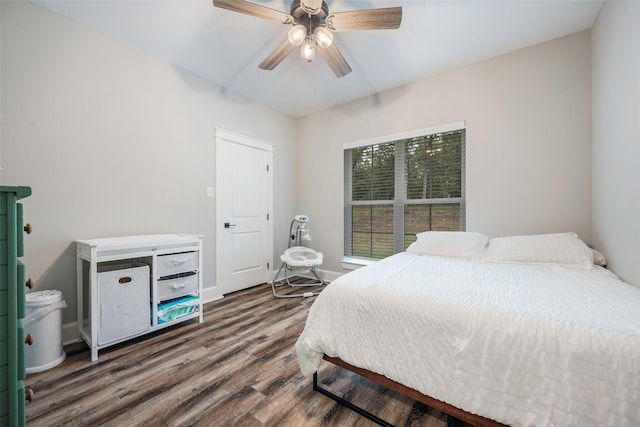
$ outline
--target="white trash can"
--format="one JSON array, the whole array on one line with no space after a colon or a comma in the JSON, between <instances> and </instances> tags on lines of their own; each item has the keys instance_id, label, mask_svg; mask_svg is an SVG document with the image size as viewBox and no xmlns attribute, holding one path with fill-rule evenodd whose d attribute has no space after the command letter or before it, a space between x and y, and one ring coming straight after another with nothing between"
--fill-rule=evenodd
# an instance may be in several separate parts
<instances>
[{"instance_id":1,"label":"white trash can","mask_svg":"<svg viewBox=\"0 0 640 427\"><path fill-rule=\"evenodd\" d=\"M66 303L62 298L62 292L55 290L46 290L26 293L26 315L23 321L25 335L31 334L33 338L33 345L25 344L25 365L27 374L44 371L60 364L66 357L62 347L62 309L67 307Z\"/></svg>"}]
</instances>

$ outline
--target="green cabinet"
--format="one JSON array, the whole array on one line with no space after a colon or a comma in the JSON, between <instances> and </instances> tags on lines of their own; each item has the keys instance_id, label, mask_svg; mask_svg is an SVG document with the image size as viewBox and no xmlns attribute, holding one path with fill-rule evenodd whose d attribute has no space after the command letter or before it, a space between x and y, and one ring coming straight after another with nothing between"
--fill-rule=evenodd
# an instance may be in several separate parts
<instances>
[{"instance_id":1,"label":"green cabinet","mask_svg":"<svg viewBox=\"0 0 640 427\"><path fill-rule=\"evenodd\" d=\"M24 255L24 232L30 232L30 225L23 225L23 206L18 200L29 196L32 190L28 187L9 187L1 186L0 191L0 426L25 426L25 400L31 397L32 391L25 388L23 381L25 377L24 350L25 337L22 319L25 315L25 295L26 291L25 266L17 259Z\"/></svg>"}]
</instances>

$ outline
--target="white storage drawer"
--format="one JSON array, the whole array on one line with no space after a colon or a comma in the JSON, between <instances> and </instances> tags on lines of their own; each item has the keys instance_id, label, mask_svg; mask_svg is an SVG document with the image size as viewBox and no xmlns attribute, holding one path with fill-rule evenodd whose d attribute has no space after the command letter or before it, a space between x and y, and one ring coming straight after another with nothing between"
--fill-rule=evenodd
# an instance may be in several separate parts
<instances>
[{"instance_id":1,"label":"white storage drawer","mask_svg":"<svg viewBox=\"0 0 640 427\"><path fill-rule=\"evenodd\" d=\"M194 273L194 274L173 278L158 280L157 284L158 298L160 301L179 297L198 292L198 273Z\"/></svg>"},{"instance_id":2,"label":"white storage drawer","mask_svg":"<svg viewBox=\"0 0 640 427\"><path fill-rule=\"evenodd\" d=\"M184 252L186 253L181 253L162 255L157 256L157 267L158 279L163 277L189 271L197 270L199 266L198 263L198 252Z\"/></svg>"},{"instance_id":3,"label":"white storage drawer","mask_svg":"<svg viewBox=\"0 0 640 427\"><path fill-rule=\"evenodd\" d=\"M97 286L98 294L98 344L102 345L147 331L150 327L150 276L148 264L139 267L113 270L98 273L98 282Z\"/></svg>"}]
</instances>

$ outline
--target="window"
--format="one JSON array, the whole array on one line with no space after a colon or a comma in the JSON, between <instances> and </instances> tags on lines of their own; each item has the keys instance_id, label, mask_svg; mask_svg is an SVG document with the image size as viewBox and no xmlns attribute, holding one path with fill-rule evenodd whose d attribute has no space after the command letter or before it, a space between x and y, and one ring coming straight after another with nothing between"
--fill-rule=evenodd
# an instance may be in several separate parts
<instances>
[{"instance_id":1,"label":"window","mask_svg":"<svg viewBox=\"0 0 640 427\"><path fill-rule=\"evenodd\" d=\"M426 230L443 231L464 230L465 224L464 158L465 148L465 133L464 122L415 132L381 140L357 142L345 145L345 256L379 259L405 250L415 239L415 234Z\"/></svg>"}]
</instances>

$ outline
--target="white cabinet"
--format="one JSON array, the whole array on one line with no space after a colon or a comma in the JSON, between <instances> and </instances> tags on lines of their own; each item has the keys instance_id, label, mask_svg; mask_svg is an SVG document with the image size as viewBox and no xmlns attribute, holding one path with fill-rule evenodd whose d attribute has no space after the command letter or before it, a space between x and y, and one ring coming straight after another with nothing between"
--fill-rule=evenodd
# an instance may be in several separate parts
<instances>
[{"instance_id":1,"label":"white cabinet","mask_svg":"<svg viewBox=\"0 0 640 427\"><path fill-rule=\"evenodd\" d=\"M177 234L133 236L76 241L77 249L77 290L78 336L91 347L91 361L97 360L98 350L135 337L191 319L203 321L202 306L202 278L200 269L202 264L202 236Z\"/></svg>"}]
</instances>

